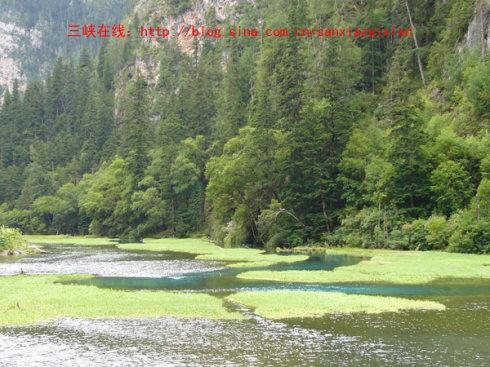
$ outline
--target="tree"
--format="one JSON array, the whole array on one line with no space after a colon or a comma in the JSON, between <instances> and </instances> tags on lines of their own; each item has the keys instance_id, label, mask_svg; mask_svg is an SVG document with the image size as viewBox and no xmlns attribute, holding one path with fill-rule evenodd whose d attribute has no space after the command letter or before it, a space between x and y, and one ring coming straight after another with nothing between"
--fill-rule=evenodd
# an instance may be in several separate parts
<instances>
[{"instance_id":1,"label":"tree","mask_svg":"<svg viewBox=\"0 0 490 367\"><path fill-rule=\"evenodd\" d=\"M366 171L369 164L375 159L381 159L385 156L387 143L386 136L375 121L367 121L360 124L360 126L354 129L344 150L343 150L339 164L340 173L337 179L342 187L342 191L341 198L345 201L347 205L360 209L364 206L369 204L370 196L367 191L367 187L365 183ZM371 201L371 205L377 201Z\"/></svg>"},{"instance_id":2,"label":"tree","mask_svg":"<svg viewBox=\"0 0 490 367\"><path fill-rule=\"evenodd\" d=\"M146 91L147 85L144 79L139 75L128 89L128 95L127 108L122 118L123 140L124 148L123 146L124 155L127 159L129 169L133 177L133 188L137 181L143 177L144 171L148 163L148 156L147 154L151 136L149 124L149 119L147 113L147 102Z\"/></svg>"},{"instance_id":3,"label":"tree","mask_svg":"<svg viewBox=\"0 0 490 367\"><path fill-rule=\"evenodd\" d=\"M210 213L211 237L220 242L232 246L240 245L240 242L258 242L258 235L255 221L262 209L268 207L272 199L276 198L284 178L278 170L281 160L285 158L284 141L285 136L282 132L248 127L244 127L237 136L229 140L225 145L222 157L212 157L206 167L206 176L209 181L206 192Z\"/></svg>"},{"instance_id":4,"label":"tree","mask_svg":"<svg viewBox=\"0 0 490 367\"><path fill-rule=\"evenodd\" d=\"M239 46L234 38L232 40L229 50L230 53L225 72L224 77L221 84L219 98L218 96L216 123L214 129L214 134L215 138L218 142L217 153L220 153L222 147L229 139L237 134L239 129L245 124L245 115L248 91L243 79L242 69L240 63Z\"/></svg>"},{"instance_id":5,"label":"tree","mask_svg":"<svg viewBox=\"0 0 490 367\"><path fill-rule=\"evenodd\" d=\"M122 199L128 180L128 164L122 158L117 157L109 164L104 164L94 175L85 175L80 185L82 192L79 199L82 215L86 215L91 219L89 229L92 234L115 236L127 232L127 222L124 217L118 217L116 211L119 203Z\"/></svg>"},{"instance_id":6,"label":"tree","mask_svg":"<svg viewBox=\"0 0 490 367\"><path fill-rule=\"evenodd\" d=\"M475 204L476 208L475 208L477 215L477 219L479 220L483 218L488 221L490 221L490 178L483 178L477 190Z\"/></svg>"},{"instance_id":7,"label":"tree","mask_svg":"<svg viewBox=\"0 0 490 367\"><path fill-rule=\"evenodd\" d=\"M388 156L390 162L393 166L393 184L390 196L397 207L404 210L408 215L414 216L423 215L426 211L427 196L429 191L428 164L426 156L422 148L426 138L423 129L423 121L419 113L414 106L410 107L401 105L398 103L391 108L387 116L390 121L391 127L389 136L390 142Z\"/></svg>"},{"instance_id":8,"label":"tree","mask_svg":"<svg viewBox=\"0 0 490 367\"><path fill-rule=\"evenodd\" d=\"M43 167L36 163L31 163L26 169L26 177L18 201L19 207L26 209L30 207L34 200L42 196L48 195L53 193L53 183L52 178L49 174Z\"/></svg>"},{"instance_id":9,"label":"tree","mask_svg":"<svg viewBox=\"0 0 490 367\"><path fill-rule=\"evenodd\" d=\"M286 130L292 128L294 124L298 124L300 119L300 113L302 109L302 96L304 79L304 60L301 53L301 40L294 36L294 31L305 26L307 21L306 8L304 2L300 0L287 0L287 23L290 34L278 51L277 62L275 69L274 76L276 87L275 101L277 112L277 119L276 126Z\"/></svg>"},{"instance_id":10,"label":"tree","mask_svg":"<svg viewBox=\"0 0 490 367\"><path fill-rule=\"evenodd\" d=\"M469 198L473 195L474 191L473 187L472 187L469 175L460 164L450 160L441 163L432 173L431 178L431 191L434 193L438 211L442 214L449 215L459 209L463 208Z\"/></svg>"}]
</instances>

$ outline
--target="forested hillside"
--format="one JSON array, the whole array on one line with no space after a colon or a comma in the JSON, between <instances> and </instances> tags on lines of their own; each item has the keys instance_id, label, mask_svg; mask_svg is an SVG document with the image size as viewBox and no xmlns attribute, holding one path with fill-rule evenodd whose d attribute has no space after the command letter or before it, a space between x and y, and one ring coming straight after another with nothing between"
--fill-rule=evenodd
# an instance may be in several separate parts
<instances>
[{"instance_id":1,"label":"forested hillside","mask_svg":"<svg viewBox=\"0 0 490 367\"><path fill-rule=\"evenodd\" d=\"M98 24L105 22L110 24L120 20L131 7L132 0L106 0L102 1L82 0L0 0L0 96L6 86L12 87L14 78L18 78L22 86L29 80L39 79L44 76L47 71L51 71L58 55L78 56L83 45L95 53L101 42L89 42L66 37L68 30L68 24L77 24L87 22Z\"/></svg>"},{"instance_id":2,"label":"forested hillside","mask_svg":"<svg viewBox=\"0 0 490 367\"><path fill-rule=\"evenodd\" d=\"M77 60L59 59L45 82L32 82L22 94L16 85L5 93L0 118L0 223L30 233L104 234L133 240L148 236L184 236L203 234L230 248L247 244L271 249L317 243L332 245L416 249L447 249L460 252L490 253L490 65L487 48L488 8L484 0L382 1L284 0L227 2L226 18L210 10L204 15L208 26L318 28L387 26L414 27L418 48L412 37L205 37L192 40L190 51L176 37L149 43L137 37L138 27L151 21L158 24L198 6L200 2L179 2L179 7L171 7L173 1L152 1L128 16L126 23L135 36L103 46L94 59L85 50ZM147 69L153 59L159 61L155 70Z\"/></svg>"}]
</instances>

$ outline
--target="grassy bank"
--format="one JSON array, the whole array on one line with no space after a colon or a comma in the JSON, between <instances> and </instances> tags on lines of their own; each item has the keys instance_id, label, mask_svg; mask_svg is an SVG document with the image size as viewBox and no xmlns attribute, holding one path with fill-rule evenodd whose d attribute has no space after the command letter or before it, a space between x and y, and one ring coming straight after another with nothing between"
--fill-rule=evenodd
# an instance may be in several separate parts
<instances>
[{"instance_id":1,"label":"grassy bank","mask_svg":"<svg viewBox=\"0 0 490 367\"><path fill-rule=\"evenodd\" d=\"M108 289L103 289L92 286L88 286L65 284L56 284L57 281L68 280L74 276L46 276L42 275L34 276L21 275L17 276L0 276L0 325L8 325L31 324L63 317L103 318L126 317L151 317L168 316L190 318L230 319L242 319L239 313L229 311L224 308L221 300L206 294L194 293L180 293L161 291L127 291Z\"/></svg>"},{"instance_id":2,"label":"grassy bank","mask_svg":"<svg viewBox=\"0 0 490 367\"><path fill-rule=\"evenodd\" d=\"M29 275L0 276L0 325L30 324L62 317L101 318L116 317L151 317L164 316L219 319L243 319L243 315L225 308L221 300L204 293L183 293L164 291L126 291L83 285L57 283L86 276ZM334 283L340 282L359 283L382 282L408 284L426 283L443 278L474 279L490 279L490 255L468 255L439 252L410 252L383 250L341 248L325 250L328 255L352 255L369 258L355 265L340 267L330 271L245 271L238 275L242 278L259 279L287 282ZM227 300L242 304L254 310L256 314L267 318L278 319L304 317L316 317L328 314L398 312L405 310L444 310L445 306L439 303L392 297L353 295L336 292L266 291L262 292L241 292L228 296ZM195 254L199 259L233 261L229 266L243 266L268 265L280 262L305 260L307 256L303 255L282 256L274 254L267 254L260 250L243 248L225 249L201 239L149 239L140 244L115 244L123 250L140 250L160 252L181 252ZM115 245L110 239L83 237L55 236L27 236L30 243L56 243L82 245Z\"/></svg>"},{"instance_id":3,"label":"grassy bank","mask_svg":"<svg viewBox=\"0 0 490 367\"><path fill-rule=\"evenodd\" d=\"M301 255L296 255L284 256L273 254L266 254L265 251L259 249L239 248L223 248L202 239L147 239L141 244L119 244L118 248L126 250L140 250L162 252L168 251L173 252L181 252L199 255L195 258L203 260L229 261L234 263L227 266L234 267L267 266L278 263L304 261L309 256Z\"/></svg>"},{"instance_id":4,"label":"grassy bank","mask_svg":"<svg viewBox=\"0 0 490 367\"><path fill-rule=\"evenodd\" d=\"M36 244L67 244L89 246L95 246L114 245L123 250L134 250L160 252L174 252L187 253L195 255L197 259L205 260L228 261L234 263L227 265L231 267L244 267L267 266L278 263L302 261L306 260L309 256L299 255L284 256L273 254L266 254L265 251L259 249L239 248L223 248L211 243L204 239L193 238L183 239L168 238L164 239L146 239L141 243L118 244L114 239L78 236L54 235L29 235L25 237L29 243Z\"/></svg>"},{"instance_id":5,"label":"grassy bank","mask_svg":"<svg viewBox=\"0 0 490 367\"><path fill-rule=\"evenodd\" d=\"M114 245L117 243L112 239L108 238L94 237L77 236L61 235L24 235L24 237L29 243L34 244L61 244L87 246L97 246Z\"/></svg>"},{"instance_id":6,"label":"grassy bank","mask_svg":"<svg viewBox=\"0 0 490 367\"><path fill-rule=\"evenodd\" d=\"M141 243L117 244L118 248L125 250L138 250L158 252L176 252L187 253L196 255L214 253L222 250L222 248L203 239L192 238L184 239L169 238L167 239L146 239Z\"/></svg>"},{"instance_id":7,"label":"grassy bank","mask_svg":"<svg viewBox=\"0 0 490 367\"><path fill-rule=\"evenodd\" d=\"M245 267L268 266L279 263L290 263L307 260L309 256L303 255L296 255L286 256L274 254L265 254L263 251L250 249L243 249L238 248L234 249L222 249L218 252L204 255L199 255L197 259L207 260L230 261L238 262L227 266L232 267Z\"/></svg>"},{"instance_id":8,"label":"grassy bank","mask_svg":"<svg viewBox=\"0 0 490 367\"><path fill-rule=\"evenodd\" d=\"M479 255L459 254L440 252L413 252L365 249L350 249L343 248L339 249L326 250L326 254L344 254L370 257L370 259L351 266L337 268L331 271L251 271L240 274L239 278L250 279L256 279L287 282L325 283L376 282L381 282L405 284L420 284L446 278L454 278L467 279L471 278L490 279L490 255Z\"/></svg>"},{"instance_id":9,"label":"grassy bank","mask_svg":"<svg viewBox=\"0 0 490 367\"><path fill-rule=\"evenodd\" d=\"M63 317L98 318L126 318L161 317L168 316L186 318L231 319L238 320L245 319L240 313L230 311L223 306L222 300L203 293L184 293L161 291L126 291L110 289L103 289L91 286L56 283L84 276L26 275L0 277L0 287L2 291L0 298L0 326L33 324ZM258 316L274 319L280 319L306 317L318 317L326 314L398 312L404 310L444 310L445 306L436 302L412 300L392 297L353 295L335 292L329 293L293 291L269 291L267 292L242 292L227 296L226 300L242 304L253 309Z\"/></svg>"},{"instance_id":10,"label":"grassy bank","mask_svg":"<svg viewBox=\"0 0 490 367\"><path fill-rule=\"evenodd\" d=\"M436 302L412 300L393 297L368 296L364 295L349 295L337 292L329 293L293 291L272 291L270 292L243 292L231 295L227 297L228 300L242 304L253 309L256 314L263 317L274 319L299 318L302 317L317 317L329 314L354 313L362 312L369 313L394 312L399 312L403 310L445 310L445 305Z\"/></svg>"}]
</instances>

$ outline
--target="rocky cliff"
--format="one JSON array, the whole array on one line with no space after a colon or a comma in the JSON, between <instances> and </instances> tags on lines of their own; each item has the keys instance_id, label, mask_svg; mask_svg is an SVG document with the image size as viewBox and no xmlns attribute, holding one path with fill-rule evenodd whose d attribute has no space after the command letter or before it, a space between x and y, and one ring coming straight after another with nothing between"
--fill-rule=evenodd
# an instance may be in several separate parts
<instances>
[{"instance_id":1,"label":"rocky cliff","mask_svg":"<svg viewBox=\"0 0 490 367\"><path fill-rule=\"evenodd\" d=\"M475 48L479 47L482 55L484 55L490 48L490 2L487 0L477 0L475 4L473 16L469 24L467 33L465 38L467 47L471 48Z\"/></svg>"},{"instance_id":2,"label":"rocky cliff","mask_svg":"<svg viewBox=\"0 0 490 367\"><path fill-rule=\"evenodd\" d=\"M237 11L237 5L246 3L254 5L255 0L206 0L188 1L156 0L141 0L136 3L132 14L127 18L130 19L135 15L137 15L142 26L148 25L157 25L170 29L173 34L177 35L181 26L188 27L192 25L197 27L204 26L208 26L207 17L211 14L218 24L222 23L226 20L239 18ZM142 50L137 57L133 67L140 72L150 85L154 85L158 81L159 59L154 51L158 49L165 42L169 40L155 37L144 39L142 43ZM196 40L202 44L204 38L181 35L173 37L182 50L191 55L194 51ZM179 3L178 7L173 3Z\"/></svg>"},{"instance_id":3,"label":"rocky cliff","mask_svg":"<svg viewBox=\"0 0 490 367\"><path fill-rule=\"evenodd\" d=\"M68 23L87 23L114 22L120 20L131 8L132 0L106 0L102 1L86 0L21 0L0 0L0 95L4 89L12 86L14 80L18 78L21 89L25 86L26 81L40 78L44 76L46 70L50 69L57 57L62 56L68 57L79 53L83 45L95 53L101 42L82 43L82 40L74 40L67 37Z\"/></svg>"}]
</instances>

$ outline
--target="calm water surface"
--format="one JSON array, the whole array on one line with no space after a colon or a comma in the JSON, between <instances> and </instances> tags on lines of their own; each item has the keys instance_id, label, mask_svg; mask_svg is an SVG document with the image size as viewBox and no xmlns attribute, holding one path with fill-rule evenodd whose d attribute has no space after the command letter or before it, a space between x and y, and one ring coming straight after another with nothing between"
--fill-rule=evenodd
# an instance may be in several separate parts
<instances>
[{"instance_id":1,"label":"calm water surface","mask_svg":"<svg viewBox=\"0 0 490 367\"><path fill-rule=\"evenodd\" d=\"M344 284L340 285L295 284L240 280L235 277L238 270L225 268L225 263L194 260L193 256L182 254L159 254L147 252L125 252L113 247L81 247L54 245L44 247L48 253L33 257L0 260L0 275L18 274L22 271L29 274L63 274L88 273L98 276L89 282L98 286L128 289L166 289L207 292L217 297L244 290L294 289L298 290L337 291L362 294L399 295L410 298L436 300L448 306L446 311L387 313L375 315L356 314L350 315L335 315L314 319L297 319L277 322L258 317L246 309L238 309L247 317L247 321L216 321L196 319L154 318L147 319L93 320L66 318L32 327L18 327L0 328L0 366L275 366L490 366L490 282L474 282L456 285L445 283L416 286ZM301 263L275 266L275 270L290 269L328 269L355 264L362 259L349 256L317 256ZM232 309L240 306L226 304Z\"/></svg>"}]
</instances>

